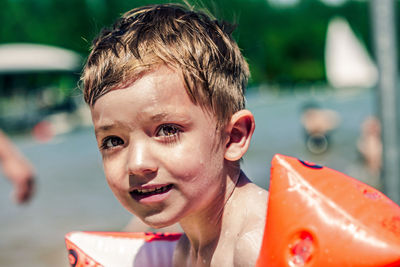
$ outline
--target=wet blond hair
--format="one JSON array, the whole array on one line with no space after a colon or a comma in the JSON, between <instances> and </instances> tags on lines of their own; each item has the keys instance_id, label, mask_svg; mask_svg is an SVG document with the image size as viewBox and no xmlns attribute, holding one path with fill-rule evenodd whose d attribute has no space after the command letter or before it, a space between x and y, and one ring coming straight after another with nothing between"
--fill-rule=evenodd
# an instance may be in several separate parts
<instances>
[{"instance_id":1,"label":"wet blond hair","mask_svg":"<svg viewBox=\"0 0 400 267\"><path fill-rule=\"evenodd\" d=\"M85 101L91 106L95 105L96 100L114 88L123 88L148 71L154 70L158 66L164 64L182 72L183 81L188 94L193 102L214 113L219 126L226 124L235 112L245 108L244 93L249 74L248 66L231 34L233 27L225 23L218 22L202 12L194 11L188 7L176 4L163 4L136 8L126 13L109 29L104 29L93 42L92 49L83 71L82 78Z\"/></svg>"}]
</instances>

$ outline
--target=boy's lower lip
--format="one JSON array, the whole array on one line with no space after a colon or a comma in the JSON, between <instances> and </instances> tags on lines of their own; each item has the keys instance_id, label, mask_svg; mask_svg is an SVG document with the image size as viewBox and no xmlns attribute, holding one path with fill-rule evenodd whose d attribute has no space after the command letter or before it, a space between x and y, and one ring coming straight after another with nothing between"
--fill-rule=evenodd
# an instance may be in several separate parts
<instances>
[{"instance_id":1,"label":"boy's lower lip","mask_svg":"<svg viewBox=\"0 0 400 267\"><path fill-rule=\"evenodd\" d=\"M164 186L161 190L152 192L144 193L139 193L138 191L134 191L130 192L131 197L137 201L143 204L149 204L163 201L167 198L173 186L171 183L170 185Z\"/></svg>"}]
</instances>

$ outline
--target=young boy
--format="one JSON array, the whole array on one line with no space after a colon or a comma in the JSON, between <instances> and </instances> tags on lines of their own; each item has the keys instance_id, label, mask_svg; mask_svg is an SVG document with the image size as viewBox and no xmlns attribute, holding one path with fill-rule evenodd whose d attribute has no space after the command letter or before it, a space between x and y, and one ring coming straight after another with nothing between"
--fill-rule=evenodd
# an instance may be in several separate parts
<instances>
[{"instance_id":1,"label":"young boy","mask_svg":"<svg viewBox=\"0 0 400 267\"><path fill-rule=\"evenodd\" d=\"M260 249L265 221L268 193L251 182L240 169L240 160L247 150L255 127L253 115L245 108L244 92L249 73L247 64L230 35L231 31L229 26L213 20L206 15L179 5L167 4L137 8L128 12L108 30L103 30L95 40L82 76L85 100L90 105L97 141L102 155L105 174L110 187L123 206L151 227L160 228L179 222L184 232L175 250L173 262L175 266L254 266Z\"/></svg>"}]
</instances>

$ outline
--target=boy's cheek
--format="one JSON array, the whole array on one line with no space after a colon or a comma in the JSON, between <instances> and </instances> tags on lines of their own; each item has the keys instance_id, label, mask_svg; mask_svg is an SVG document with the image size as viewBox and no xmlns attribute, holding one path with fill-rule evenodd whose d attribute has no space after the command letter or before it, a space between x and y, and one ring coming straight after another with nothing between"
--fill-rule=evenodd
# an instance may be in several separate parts
<instances>
[{"instance_id":1,"label":"boy's cheek","mask_svg":"<svg viewBox=\"0 0 400 267\"><path fill-rule=\"evenodd\" d=\"M120 186L122 181L120 176L124 174L121 173L121 169L119 168L113 164L103 164L105 176L108 184L109 186L113 191L118 189Z\"/></svg>"},{"instance_id":2,"label":"boy's cheek","mask_svg":"<svg viewBox=\"0 0 400 267\"><path fill-rule=\"evenodd\" d=\"M111 179L107 179L108 184L110 188L114 195L123 206L129 210L130 210L130 200L131 200L126 191L124 191L121 187L121 183L120 183L117 181Z\"/></svg>"},{"instance_id":3,"label":"boy's cheek","mask_svg":"<svg viewBox=\"0 0 400 267\"><path fill-rule=\"evenodd\" d=\"M204 171L207 166L206 160L194 151L189 151L183 154L183 156L173 157L168 158L169 163L164 165L169 167L168 173L175 174L183 179L188 180L195 176L202 170Z\"/></svg>"},{"instance_id":4,"label":"boy's cheek","mask_svg":"<svg viewBox=\"0 0 400 267\"><path fill-rule=\"evenodd\" d=\"M181 162L183 164L175 164L174 166L175 170L177 168L183 172L186 172L188 177L193 176L199 173L205 173L209 171L212 171L221 167L224 161L223 151L212 148L211 144L207 144L198 145L189 150L184 153L180 159L175 162L177 163Z\"/></svg>"},{"instance_id":5,"label":"boy's cheek","mask_svg":"<svg viewBox=\"0 0 400 267\"><path fill-rule=\"evenodd\" d=\"M109 186L109 187L113 193L116 198L121 202L122 201L121 196L122 198L122 192L121 192L119 184L114 180L110 179L107 178L107 182Z\"/></svg>"},{"instance_id":6,"label":"boy's cheek","mask_svg":"<svg viewBox=\"0 0 400 267\"><path fill-rule=\"evenodd\" d=\"M106 177L107 182L109 186L109 187L113 189L118 187L117 183L116 181L112 179L107 176Z\"/></svg>"}]
</instances>

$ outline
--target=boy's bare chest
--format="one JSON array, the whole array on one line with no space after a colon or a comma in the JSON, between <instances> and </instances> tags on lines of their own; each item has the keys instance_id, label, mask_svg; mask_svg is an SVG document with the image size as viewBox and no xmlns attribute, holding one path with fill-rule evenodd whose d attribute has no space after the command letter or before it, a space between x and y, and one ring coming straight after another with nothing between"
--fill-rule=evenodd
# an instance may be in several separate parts
<instances>
[{"instance_id":1,"label":"boy's bare chest","mask_svg":"<svg viewBox=\"0 0 400 267\"><path fill-rule=\"evenodd\" d=\"M185 255L181 254L182 256L178 259L174 259L174 267L181 267L185 266L190 267L219 267L230 266L228 267L234 266L234 240L221 240L221 242L218 242L217 246L209 249L205 249L196 255L192 253L185 253Z\"/></svg>"}]
</instances>

